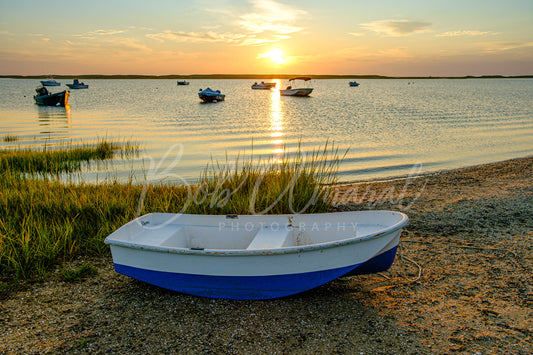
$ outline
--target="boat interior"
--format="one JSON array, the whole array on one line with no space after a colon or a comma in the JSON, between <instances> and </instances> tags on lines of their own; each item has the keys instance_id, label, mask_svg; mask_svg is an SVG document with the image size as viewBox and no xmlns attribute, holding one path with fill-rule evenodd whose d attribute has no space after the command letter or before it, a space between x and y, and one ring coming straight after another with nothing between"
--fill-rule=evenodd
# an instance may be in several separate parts
<instances>
[{"instance_id":1,"label":"boat interior","mask_svg":"<svg viewBox=\"0 0 533 355\"><path fill-rule=\"evenodd\" d=\"M291 225L277 222L259 223L244 223L233 221L226 221L222 223L207 225L194 225L175 223L157 224L152 221L132 221L126 229L118 230L113 239L129 243L161 247L200 250L250 250L273 249L311 245L349 239L375 233L387 227L374 224L335 223L318 223Z\"/></svg>"}]
</instances>

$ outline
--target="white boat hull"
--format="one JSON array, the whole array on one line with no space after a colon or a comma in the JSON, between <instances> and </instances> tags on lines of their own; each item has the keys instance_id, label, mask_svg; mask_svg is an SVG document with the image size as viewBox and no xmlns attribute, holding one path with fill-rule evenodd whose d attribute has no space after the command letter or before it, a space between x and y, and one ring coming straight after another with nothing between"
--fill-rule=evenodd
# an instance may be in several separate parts
<instances>
[{"instance_id":1,"label":"white boat hull","mask_svg":"<svg viewBox=\"0 0 533 355\"><path fill-rule=\"evenodd\" d=\"M302 97L309 96L313 90L313 88L299 88L295 89L290 89L280 90L280 95L285 96L297 96Z\"/></svg>"},{"instance_id":2,"label":"white boat hull","mask_svg":"<svg viewBox=\"0 0 533 355\"><path fill-rule=\"evenodd\" d=\"M388 268L393 262L402 227L407 223L407 216L401 213L385 211L368 211L305 215L257 216L239 216L235 219L224 216L213 216L154 214L143 216L125 225L106 238L106 243L110 245L116 271L139 280L165 288L193 295L216 298L247 299L265 299L281 297L309 290L347 274L377 272ZM368 269L357 273L357 269L366 265Z\"/></svg>"},{"instance_id":3,"label":"white boat hull","mask_svg":"<svg viewBox=\"0 0 533 355\"><path fill-rule=\"evenodd\" d=\"M255 84L250 88L254 89L267 90L273 89L276 87L276 83L261 83L259 84Z\"/></svg>"},{"instance_id":4,"label":"white boat hull","mask_svg":"<svg viewBox=\"0 0 533 355\"><path fill-rule=\"evenodd\" d=\"M58 82L54 80L50 81L40 81L43 86L59 86L61 85L60 82Z\"/></svg>"}]
</instances>

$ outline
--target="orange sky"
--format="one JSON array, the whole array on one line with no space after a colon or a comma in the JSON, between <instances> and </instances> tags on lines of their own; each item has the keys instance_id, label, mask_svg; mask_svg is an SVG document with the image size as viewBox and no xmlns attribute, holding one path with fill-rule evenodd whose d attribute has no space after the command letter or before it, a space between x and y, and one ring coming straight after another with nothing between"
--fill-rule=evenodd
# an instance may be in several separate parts
<instances>
[{"instance_id":1,"label":"orange sky","mask_svg":"<svg viewBox=\"0 0 533 355\"><path fill-rule=\"evenodd\" d=\"M277 1L273 0L219 1L206 8L205 4L197 1L170 0L149 2L129 0L77 2L61 0L53 1L54 6L43 6L41 1L22 0L15 2L0 2L0 75L71 74L139 74L154 75L177 74L247 74L251 73L308 74L373 74L394 76L533 75L533 0L487 1L463 1L451 0L444 2L417 0L395 1L391 0L326 2L315 0Z\"/></svg>"}]
</instances>

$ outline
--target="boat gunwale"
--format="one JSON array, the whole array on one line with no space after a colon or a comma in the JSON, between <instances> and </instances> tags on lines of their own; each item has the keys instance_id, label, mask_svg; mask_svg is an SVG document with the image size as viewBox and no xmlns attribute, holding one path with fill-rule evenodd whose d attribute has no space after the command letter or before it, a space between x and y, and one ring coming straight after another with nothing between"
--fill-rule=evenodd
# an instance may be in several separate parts
<instances>
[{"instance_id":1,"label":"boat gunwale","mask_svg":"<svg viewBox=\"0 0 533 355\"><path fill-rule=\"evenodd\" d=\"M404 213L393 211L379 211L382 212L389 212L401 215L402 219L396 223L377 232L369 233L345 239L307 245L262 249L205 249L183 248L165 246L151 245L113 239L108 236L103 242L109 245L139 250L174 254L178 254L202 256L246 256L295 254L345 246L375 239L402 229L408 222L408 216ZM133 223L139 223L140 218L146 217L148 215L143 215L127 223L123 227ZM183 224L183 226L191 226L191 224ZM288 216L286 215L276 215L279 216ZM296 227L289 227L292 229Z\"/></svg>"}]
</instances>

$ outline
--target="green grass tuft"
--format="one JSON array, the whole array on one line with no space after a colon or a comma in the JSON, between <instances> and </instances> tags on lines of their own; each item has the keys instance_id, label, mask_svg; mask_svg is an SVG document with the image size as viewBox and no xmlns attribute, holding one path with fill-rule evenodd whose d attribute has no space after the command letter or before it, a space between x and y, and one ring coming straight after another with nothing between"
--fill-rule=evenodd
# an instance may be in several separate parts
<instances>
[{"instance_id":1,"label":"green grass tuft","mask_svg":"<svg viewBox=\"0 0 533 355\"><path fill-rule=\"evenodd\" d=\"M3 136L3 141L6 142L13 142L18 140L18 137L13 135L8 135L10 134Z\"/></svg>"},{"instance_id":2,"label":"green grass tuft","mask_svg":"<svg viewBox=\"0 0 533 355\"><path fill-rule=\"evenodd\" d=\"M315 150L308 154L303 154L300 147L294 152L290 152L285 148L281 158L270 157L266 162L254 162L252 157L247 161L241 163L238 157L235 164L213 162L206 167L201 175L198 185L194 188L192 200L185 213L210 214L274 214L315 213L327 211L331 208L332 200L327 187L336 182L339 164L341 160L338 149L331 147L326 144L324 148Z\"/></svg>"},{"instance_id":3,"label":"green grass tuft","mask_svg":"<svg viewBox=\"0 0 533 355\"><path fill-rule=\"evenodd\" d=\"M64 280L68 282L80 282L90 276L97 274L97 270L95 267L88 264L84 264L77 269L61 269L61 274Z\"/></svg>"}]
</instances>

